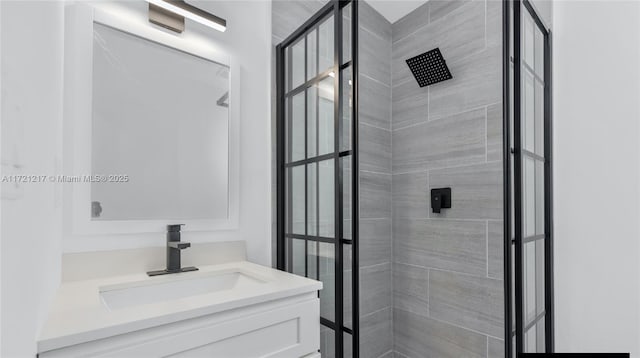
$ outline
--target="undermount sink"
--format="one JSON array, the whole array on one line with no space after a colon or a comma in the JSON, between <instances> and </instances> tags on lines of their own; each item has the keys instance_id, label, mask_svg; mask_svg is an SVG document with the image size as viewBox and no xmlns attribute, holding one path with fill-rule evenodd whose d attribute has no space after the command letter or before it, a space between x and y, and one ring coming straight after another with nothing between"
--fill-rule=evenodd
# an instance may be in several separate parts
<instances>
[{"instance_id":1,"label":"undermount sink","mask_svg":"<svg viewBox=\"0 0 640 358\"><path fill-rule=\"evenodd\" d=\"M179 299L193 296L209 294L259 285L266 281L259 279L238 271L205 275L191 278L167 279L157 282L153 279L130 283L100 287L100 294L102 301L110 310Z\"/></svg>"}]
</instances>

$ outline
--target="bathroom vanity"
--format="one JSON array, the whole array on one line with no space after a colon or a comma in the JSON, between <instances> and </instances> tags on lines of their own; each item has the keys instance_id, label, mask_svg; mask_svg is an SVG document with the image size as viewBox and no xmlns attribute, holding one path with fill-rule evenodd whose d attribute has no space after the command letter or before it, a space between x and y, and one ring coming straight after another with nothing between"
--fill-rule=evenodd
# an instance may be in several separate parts
<instances>
[{"instance_id":1,"label":"bathroom vanity","mask_svg":"<svg viewBox=\"0 0 640 358\"><path fill-rule=\"evenodd\" d=\"M126 6L113 2L78 2L65 7L64 149L64 171L73 185L64 185L64 238L80 243L99 238L105 243L101 248L143 247L144 248L63 254L61 283L37 343L39 357L311 357L320 355L320 312L318 292L323 287L320 282L248 262L243 241L210 243L239 228L240 136L240 66L209 33L190 30L178 36L148 22L146 1ZM180 253L192 243L180 241L180 223L186 225L187 240L194 241L192 248ZM161 246L169 224L166 248ZM262 238L268 242L267 229Z\"/></svg>"},{"instance_id":2,"label":"bathroom vanity","mask_svg":"<svg viewBox=\"0 0 640 358\"><path fill-rule=\"evenodd\" d=\"M90 357L305 357L319 356L319 301L317 292L323 283L241 260L221 263L206 264L207 259L216 258L209 252L219 251L223 244L201 244L189 250L195 254L184 258L188 262L198 266L198 271L151 277L142 268L139 272L123 273L143 267L153 267L163 260L162 251L155 248L94 253L68 254L63 260L63 280L38 344L39 357L44 358L81 356ZM108 274L108 266L98 267L88 262L123 262L125 267L116 268L121 271ZM135 263L134 257L153 258L143 263ZM72 272L81 265L85 266L85 273ZM238 259L230 254L225 261Z\"/></svg>"}]
</instances>

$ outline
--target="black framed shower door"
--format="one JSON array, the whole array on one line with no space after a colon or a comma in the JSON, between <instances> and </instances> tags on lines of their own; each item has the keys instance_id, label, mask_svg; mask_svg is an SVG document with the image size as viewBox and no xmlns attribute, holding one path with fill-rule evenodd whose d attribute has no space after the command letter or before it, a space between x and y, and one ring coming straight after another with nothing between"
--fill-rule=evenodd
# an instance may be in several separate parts
<instances>
[{"instance_id":1,"label":"black framed shower door","mask_svg":"<svg viewBox=\"0 0 640 358\"><path fill-rule=\"evenodd\" d=\"M514 357L519 353L549 353L554 351L553 288L553 225L552 196L551 49L551 33L528 0L504 0L503 5L503 103L504 206L505 338L505 357Z\"/></svg>"},{"instance_id":2,"label":"black framed shower door","mask_svg":"<svg viewBox=\"0 0 640 358\"><path fill-rule=\"evenodd\" d=\"M331 357L358 356L359 349L358 290L358 118L357 108L358 38L358 14L357 1L342 1L332 0L276 47L277 114L277 268L296 274L323 281L323 289L320 293L321 350L323 355Z\"/></svg>"}]
</instances>

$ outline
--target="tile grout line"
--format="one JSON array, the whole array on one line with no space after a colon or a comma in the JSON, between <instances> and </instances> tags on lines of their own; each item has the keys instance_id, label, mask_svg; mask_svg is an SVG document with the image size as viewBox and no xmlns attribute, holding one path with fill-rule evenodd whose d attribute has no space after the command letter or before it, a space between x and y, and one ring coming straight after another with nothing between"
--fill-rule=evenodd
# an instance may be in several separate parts
<instances>
[{"instance_id":1,"label":"tile grout line","mask_svg":"<svg viewBox=\"0 0 640 358\"><path fill-rule=\"evenodd\" d=\"M488 107L490 106L485 106L485 113L484 130L485 134L484 138L485 144L485 163L488 163L488 123L489 119L488 114Z\"/></svg>"},{"instance_id":2,"label":"tile grout line","mask_svg":"<svg viewBox=\"0 0 640 358\"><path fill-rule=\"evenodd\" d=\"M429 268L427 268L427 298L426 296L427 302L427 316L430 317L431 315L431 297L430 299L431 291L430 284L431 276L430 278L431 269Z\"/></svg>"},{"instance_id":3,"label":"tile grout line","mask_svg":"<svg viewBox=\"0 0 640 358\"><path fill-rule=\"evenodd\" d=\"M430 97L428 94L428 103L427 108L428 106L427 121L425 122L415 123L404 126L403 127L395 128L392 127L392 131L404 130L405 129L420 125L422 125L440 120L444 120L448 119L452 117L459 116L471 112L478 111L492 105L500 104L501 102L486 103L478 106L462 110L462 111L451 113L431 119L429 117L429 109Z\"/></svg>"},{"instance_id":4,"label":"tile grout line","mask_svg":"<svg viewBox=\"0 0 640 358\"><path fill-rule=\"evenodd\" d=\"M382 130L390 133L391 135L392 130L387 128L380 127L366 122L359 122L359 125L362 125L370 127L376 129Z\"/></svg>"},{"instance_id":5,"label":"tile grout line","mask_svg":"<svg viewBox=\"0 0 640 358\"><path fill-rule=\"evenodd\" d=\"M480 335L484 337L492 338L498 340L503 340L503 339L480 331L451 322L444 320L431 316L427 317L423 316L425 318L426 318L454 327L461 329ZM408 311L400 308L396 308L396 309L412 315L414 315L414 313Z\"/></svg>"},{"instance_id":6,"label":"tile grout line","mask_svg":"<svg viewBox=\"0 0 640 358\"><path fill-rule=\"evenodd\" d=\"M455 169L473 166L483 165L490 164L500 163L503 161L500 159L498 160L492 160L488 162L478 162L474 163L464 164L450 166L438 167L434 167L427 170L438 170ZM416 170L399 171L393 172L392 170L392 175L413 174L423 172L428 169L420 169ZM493 220L498 220L497 218Z\"/></svg>"},{"instance_id":7,"label":"tile grout line","mask_svg":"<svg viewBox=\"0 0 640 358\"><path fill-rule=\"evenodd\" d=\"M389 84L387 84L378 79L375 78L370 75L367 74L360 71L359 76L367 77L366 78L379 84L390 89L392 89L392 87L391 83Z\"/></svg>"},{"instance_id":8,"label":"tile grout line","mask_svg":"<svg viewBox=\"0 0 640 358\"><path fill-rule=\"evenodd\" d=\"M489 223L487 219L486 222L486 266L486 275L488 279L489 277Z\"/></svg>"},{"instance_id":9,"label":"tile grout line","mask_svg":"<svg viewBox=\"0 0 640 358\"><path fill-rule=\"evenodd\" d=\"M489 358L489 336L486 336L486 357Z\"/></svg>"},{"instance_id":10,"label":"tile grout line","mask_svg":"<svg viewBox=\"0 0 640 358\"><path fill-rule=\"evenodd\" d=\"M471 277L485 279L502 282L504 280L499 278L489 277L484 276L465 272L446 269L439 268L428 266L423 266L410 263L402 262L397 262L394 264L407 266L415 268L420 268L430 270L439 271L447 273L457 274L466 276ZM375 264L378 265L383 265L381 264ZM366 267L371 267L370 265ZM376 265L371 265L374 266Z\"/></svg>"}]
</instances>

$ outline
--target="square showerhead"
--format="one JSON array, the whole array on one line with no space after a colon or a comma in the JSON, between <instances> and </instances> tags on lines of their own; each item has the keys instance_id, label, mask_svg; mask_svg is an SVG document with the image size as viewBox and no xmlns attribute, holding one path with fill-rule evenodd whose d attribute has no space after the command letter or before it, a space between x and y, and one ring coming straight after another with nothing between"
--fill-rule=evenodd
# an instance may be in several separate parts
<instances>
[{"instance_id":1,"label":"square showerhead","mask_svg":"<svg viewBox=\"0 0 640 358\"><path fill-rule=\"evenodd\" d=\"M453 78L438 47L434 49L406 60L409 67L417 81L420 87L426 86Z\"/></svg>"}]
</instances>

